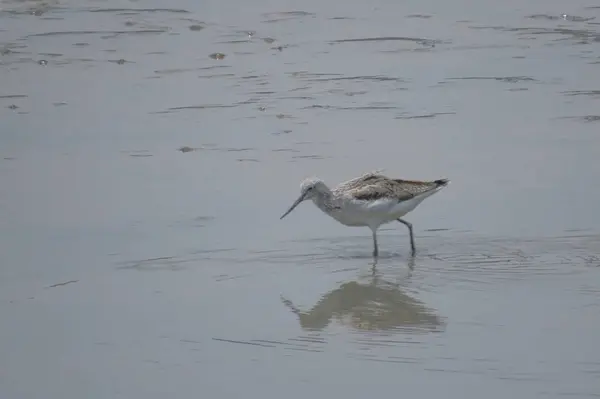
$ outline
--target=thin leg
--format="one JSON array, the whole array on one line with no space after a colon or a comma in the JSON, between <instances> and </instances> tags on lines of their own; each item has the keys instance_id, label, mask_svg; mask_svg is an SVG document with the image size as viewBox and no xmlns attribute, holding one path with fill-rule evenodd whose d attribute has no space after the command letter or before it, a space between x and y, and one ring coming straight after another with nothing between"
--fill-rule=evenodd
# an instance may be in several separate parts
<instances>
[{"instance_id":1,"label":"thin leg","mask_svg":"<svg viewBox=\"0 0 600 399\"><path fill-rule=\"evenodd\" d=\"M373 257L377 258L378 256L378 246L377 241L376 230L372 230L373 240L374 248L373 253Z\"/></svg>"},{"instance_id":2,"label":"thin leg","mask_svg":"<svg viewBox=\"0 0 600 399\"><path fill-rule=\"evenodd\" d=\"M375 277L376 273L376 267L378 262L378 258L376 257L373 258L372 269L371 267L373 277Z\"/></svg>"},{"instance_id":3,"label":"thin leg","mask_svg":"<svg viewBox=\"0 0 600 399\"><path fill-rule=\"evenodd\" d=\"M414 255L416 251L415 245L414 241L413 228L412 224L404 220L399 218L398 221L408 227L410 236L410 241L412 254Z\"/></svg>"}]
</instances>

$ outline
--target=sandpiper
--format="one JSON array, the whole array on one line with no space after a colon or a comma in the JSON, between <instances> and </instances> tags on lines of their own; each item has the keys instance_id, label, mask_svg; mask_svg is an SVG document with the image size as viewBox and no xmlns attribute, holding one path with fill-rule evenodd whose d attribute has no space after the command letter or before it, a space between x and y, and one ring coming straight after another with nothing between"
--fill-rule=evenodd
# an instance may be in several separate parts
<instances>
[{"instance_id":1,"label":"sandpiper","mask_svg":"<svg viewBox=\"0 0 600 399\"><path fill-rule=\"evenodd\" d=\"M388 178L377 171L368 173L342 183L330 190L321 179L314 177L305 179L301 184L301 194L288 210L279 218L283 220L297 205L306 200L312 200L319 209L342 224L348 226L362 226L371 228L374 248L373 257L378 258L377 230L380 226L393 221L397 221L407 226L410 234L411 254L415 255L416 251L412 224L401 218L416 208L423 200L437 192L449 184L449 179L442 179L431 181L420 181Z\"/></svg>"}]
</instances>

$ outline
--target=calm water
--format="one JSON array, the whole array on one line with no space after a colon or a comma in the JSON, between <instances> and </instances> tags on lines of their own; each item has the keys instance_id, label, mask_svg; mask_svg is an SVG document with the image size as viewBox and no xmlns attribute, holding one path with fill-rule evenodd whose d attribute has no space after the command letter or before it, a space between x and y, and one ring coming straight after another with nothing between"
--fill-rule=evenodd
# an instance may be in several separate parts
<instances>
[{"instance_id":1,"label":"calm water","mask_svg":"<svg viewBox=\"0 0 600 399\"><path fill-rule=\"evenodd\" d=\"M600 6L592 0L560 1L304 1L49 1L0 1L0 397L8 399L59 398L363 398L367 397L460 398L591 398L600 396L600 183ZM298 195L300 179L316 174L332 185L378 167L391 176L418 179L450 178L453 183L406 217L415 227L418 256L410 260L406 227L391 224L379 234L381 260L372 268L370 231L341 226L307 202L282 221L278 218Z\"/></svg>"}]
</instances>

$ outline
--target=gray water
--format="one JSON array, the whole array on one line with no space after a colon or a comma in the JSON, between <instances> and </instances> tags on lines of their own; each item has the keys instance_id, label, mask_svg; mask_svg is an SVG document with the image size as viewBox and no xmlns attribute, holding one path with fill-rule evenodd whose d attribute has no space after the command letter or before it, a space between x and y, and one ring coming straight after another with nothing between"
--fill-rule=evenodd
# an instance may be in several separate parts
<instances>
[{"instance_id":1,"label":"gray water","mask_svg":"<svg viewBox=\"0 0 600 399\"><path fill-rule=\"evenodd\" d=\"M600 183L600 6L591 0L561 1L302 1L0 1L0 398L362 398L369 397L454 398L590 398L600 396ZM373 268L370 230L344 227L307 202L283 220L278 219L297 196L301 179L315 174L331 185L381 167L388 176L412 179L449 178L453 182L406 217L415 226L417 256L411 259L406 228L397 222L379 231L380 259Z\"/></svg>"}]
</instances>

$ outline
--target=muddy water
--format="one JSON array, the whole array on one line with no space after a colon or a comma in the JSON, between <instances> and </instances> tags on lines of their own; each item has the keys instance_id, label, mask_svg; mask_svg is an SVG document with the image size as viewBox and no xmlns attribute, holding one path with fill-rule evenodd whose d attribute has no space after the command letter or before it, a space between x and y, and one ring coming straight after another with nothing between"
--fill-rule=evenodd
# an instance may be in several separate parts
<instances>
[{"instance_id":1,"label":"muddy water","mask_svg":"<svg viewBox=\"0 0 600 399\"><path fill-rule=\"evenodd\" d=\"M5 398L276 398L396 396L455 398L596 397L600 396L600 227L598 168L600 148L600 7L591 1L370 2L198 2L180 1L0 1L0 397ZM370 231L340 226L306 203L280 222L279 217L297 196L301 178L316 174L332 184L379 167L398 177L425 179L448 177L453 183L406 218L415 225L418 255L411 259L405 226L390 225L379 234L381 260L372 267Z\"/></svg>"}]
</instances>

